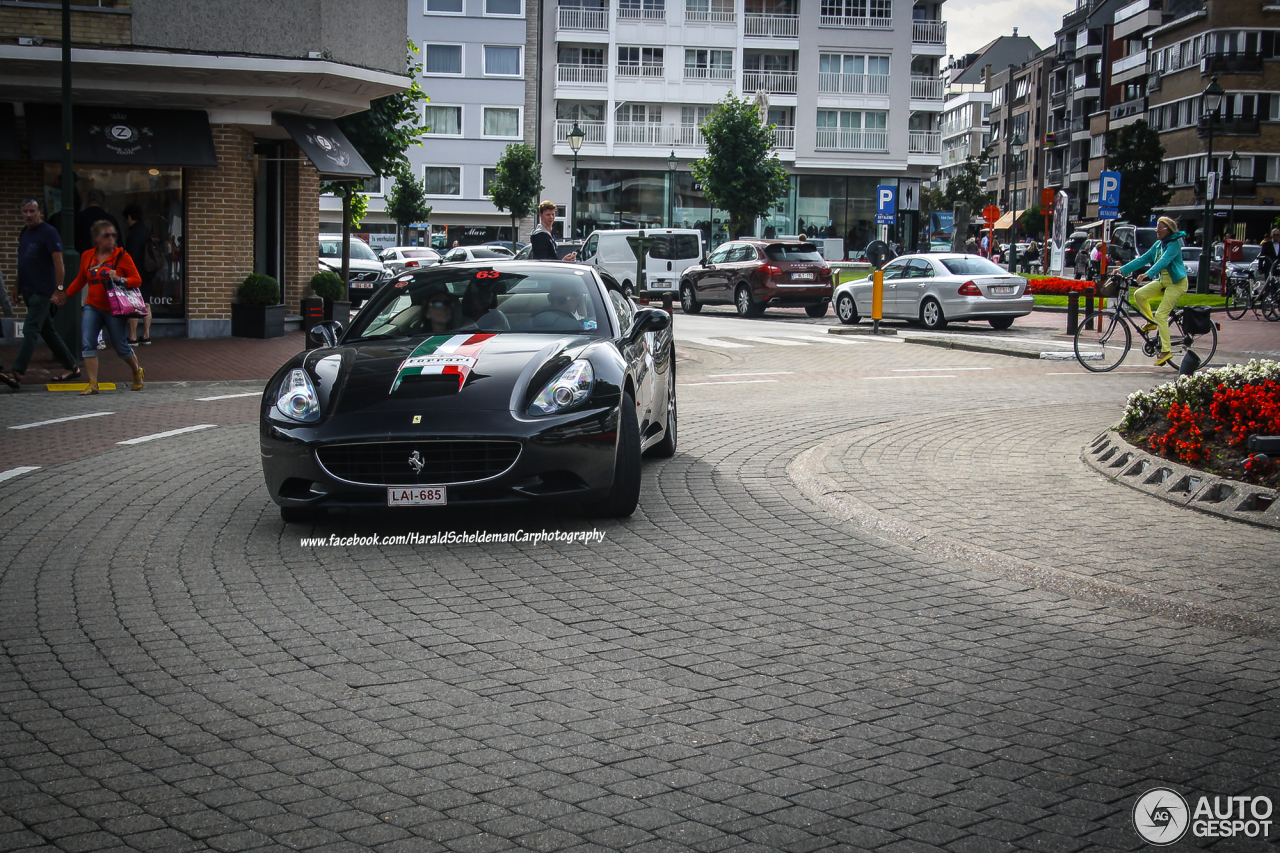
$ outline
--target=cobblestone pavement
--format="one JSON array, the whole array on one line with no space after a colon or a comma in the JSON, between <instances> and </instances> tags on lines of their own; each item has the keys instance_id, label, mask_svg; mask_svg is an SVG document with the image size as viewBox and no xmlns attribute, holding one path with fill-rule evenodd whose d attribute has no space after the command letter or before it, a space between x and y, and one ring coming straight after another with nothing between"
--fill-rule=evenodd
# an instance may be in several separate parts
<instances>
[{"instance_id":1,"label":"cobblestone pavement","mask_svg":"<svg viewBox=\"0 0 1280 853\"><path fill-rule=\"evenodd\" d=\"M1102 482L1072 456L1116 415L1126 394L1165 376L1134 370L1098 377L1060 365L877 341L822 342L806 324L676 317L677 335L732 344L684 346L680 363L681 449L673 460L647 462L640 509L630 521L609 523L537 513L348 516L286 529L261 485L253 398L198 399L253 391L245 386L169 386L85 400L51 393L12 396L0 415L4 427L111 409L114 414L6 433L0 468L43 466L0 483L0 849L90 850L951 850L1133 850L1142 846L1129 819L1137 795L1160 783L1192 795L1278 794L1277 640L1067 594L935 555L833 515L798 489L788 468L808 452L873 510L904 524L1159 594L1272 613L1277 534L1206 518ZM602 544L306 545L299 537L455 531L589 530L605 533ZM134 446L113 443L184 424L210 427ZM1273 850L1264 840L1218 840L1213 849Z\"/></svg>"}]
</instances>

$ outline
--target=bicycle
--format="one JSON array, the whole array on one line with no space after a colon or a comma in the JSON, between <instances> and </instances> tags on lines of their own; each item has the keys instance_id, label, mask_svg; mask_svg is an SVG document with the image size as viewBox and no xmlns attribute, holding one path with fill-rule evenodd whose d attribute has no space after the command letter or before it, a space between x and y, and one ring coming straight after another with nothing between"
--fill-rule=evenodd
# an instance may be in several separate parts
<instances>
[{"instance_id":1,"label":"bicycle","mask_svg":"<svg viewBox=\"0 0 1280 853\"><path fill-rule=\"evenodd\" d=\"M1146 318L1129 308L1128 293L1134 277L1116 274L1109 279L1115 286L1114 307L1089 312L1078 328L1074 340L1074 352L1081 365L1091 372L1109 372L1121 364L1131 349L1134 331L1143 340L1143 354L1153 358L1160 350L1158 330L1145 331ZM1207 365L1216 352L1218 341L1218 324L1209 318L1206 331L1192 331L1206 322L1201 312L1189 313L1189 307L1175 309L1170 315L1169 324L1171 347L1183 355L1167 362L1170 368L1180 372L1185 361L1190 372ZM1135 312L1141 323L1134 319Z\"/></svg>"},{"instance_id":2,"label":"bicycle","mask_svg":"<svg viewBox=\"0 0 1280 853\"><path fill-rule=\"evenodd\" d=\"M1254 305L1254 297L1255 289L1254 282L1249 278L1238 277L1228 273L1225 285L1226 315L1231 319L1239 321Z\"/></svg>"},{"instance_id":3,"label":"bicycle","mask_svg":"<svg viewBox=\"0 0 1280 853\"><path fill-rule=\"evenodd\" d=\"M1280 321L1280 263L1274 263L1269 273L1256 284L1253 293L1253 299L1255 312L1260 310L1262 314L1268 321L1275 322Z\"/></svg>"}]
</instances>

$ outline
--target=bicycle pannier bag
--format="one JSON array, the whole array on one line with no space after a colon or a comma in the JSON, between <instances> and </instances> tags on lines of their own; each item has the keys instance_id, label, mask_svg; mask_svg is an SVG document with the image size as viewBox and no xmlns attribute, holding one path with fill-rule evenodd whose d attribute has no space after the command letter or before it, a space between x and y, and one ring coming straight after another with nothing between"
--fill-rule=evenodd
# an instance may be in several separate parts
<instances>
[{"instance_id":1,"label":"bicycle pannier bag","mask_svg":"<svg viewBox=\"0 0 1280 853\"><path fill-rule=\"evenodd\" d=\"M1194 306L1184 309L1184 315L1183 326L1186 333L1192 335L1208 334L1212 329L1213 325L1210 308L1206 306Z\"/></svg>"}]
</instances>

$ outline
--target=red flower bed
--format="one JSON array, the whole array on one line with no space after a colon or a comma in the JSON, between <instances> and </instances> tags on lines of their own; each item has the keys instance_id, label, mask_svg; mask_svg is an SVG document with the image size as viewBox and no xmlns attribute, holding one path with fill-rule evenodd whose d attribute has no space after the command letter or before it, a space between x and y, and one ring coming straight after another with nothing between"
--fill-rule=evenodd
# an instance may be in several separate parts
<instances>
[{"instance_id":1,"label":"red flower bed","mask_svg":"<svg viewBox=\"0 0 1280 853\"><path fill-rule=\"evenodd\" d=\"M1034 295L1067 295L1069 291L1076 290L1083 293L1084 288L1094 286L1094 282L1082 280L1066 279L1058 277L1045 277L1028 279L1028 292Z\"/></svg>"}]
</instances>

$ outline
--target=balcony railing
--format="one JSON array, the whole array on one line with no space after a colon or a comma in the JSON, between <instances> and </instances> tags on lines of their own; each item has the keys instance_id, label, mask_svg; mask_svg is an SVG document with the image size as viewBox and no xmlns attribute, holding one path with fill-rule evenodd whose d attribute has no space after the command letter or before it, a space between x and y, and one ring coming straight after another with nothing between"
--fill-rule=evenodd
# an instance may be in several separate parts
<instances>
[{"instance_id":1,"label":"balcony railing","mask_svg":"<svg viewBox=\"0 0 1280 853\"><path fill-rule=\"evenodd\" d=\"M1263 56L1259 53L1250 55L1236 54L1206 54L1201 61L1201 74L1220 73L1238 73L1259 74L1263 72L1264 62Z\"/></svg>"},{"instance_id":2,"label":"balcony railing","mask_svg":"<svg viewBox=\"0 0 1280 853\"><path fill-rule=\"evenodd\" d=\"M746 12L744 19L744 36L750 38L798 38L798 27L799 15L773 14Z\"/></svg>"},{"instance_id":3,"label":"balcony railing","mask_svg":"<svg viewBox=\"0 0 1280 853\"><path fill-rule=\"evenodd\" d=\"M1216 200L1220 202L1231 198L1234 185L1234 195L1238 198L1247 198L1256 196L1259 182L1256 177L1238 177L1233 181L1228 175L1215 190ZM1205 199L1205 180L1202 176L1194 182L1194 193L1198 203L1203 203Z\"/></svg>"},{"instance_id":4,"label":"balcony railing","mask_svg":"<svg viewBox=\"0 0 1280 853\"><path fill-rule=\"evenodd\" d=\"M1213 132L1215 136L1224 135L1260 135L1260 122L1257 117L1251 118L1239 118L1227 120L1220 119L1213 123ZM1208 136L1208 123L1202 115L1197 124L1197 135L1202 138Z\"/></svg>"},{"instance_id":5,"label":"balcony railing","mask_svg":"<svg viewBox=\"0 0 1280 853\"><path fill-rule=\"evenodd\" d=\"M774 94L798 94L798 76L796 72L786 71L744 71L742 89L744 93L752 93L764 91Z\"/></svg>"},{"instance_id":6,"label":"balcony railing","mask_svg":"<svg viewBox=\"0 0 1280 853\"><path fill-rule=\"evenodd\" d=\"M942 101L944 94L944 85L941 79L923 76L911 76L911 98L917 100L929 100Z\"/></svg>"},{"instance_id":7,"label":"balcony railing","mask_svg":"<svg viewBox=\"0 0 1280 853\"><path fill-rule=\"evenodd\" d=\"M1062 89L1050 94L1050 103L1051 107L1060 107L1065 105L1068 91L1066 89Z\"/></svg>"},{"instance_id":8,"label":"balcony railing","mask_svg":"<svg viewBox=\"0 0 1280 853\"><path fill-rule=\"evenodd\" d=\"M775 127L773 131L775 149L791 150L795 148L795 127Z\"/></svg>"},{"instance_id":9,"label":"balcony railing","mask_svg":"<svg viewBox=\"0 0 1280 853\"><path fill-rule=\"evenodd\" d=\"M602 65L568 64L557 64L557 82L564 84L593 85L602 85L607 83L607 69Z\"/></svg>"},{"instance_id":10,"label":"balcony railing","mask_svg":"<svg viewBox=\"0 0 1280 853\"><path fill-rule=\"evenodd\" d=\"M1147 51L1144 49L1126 57L1116 60L1112 65L1112 74L1117 75L1135 68L1146 66L1148 55Z\"/></svg>"},{"instance_id":11,"label":"balcony railing","mask_svg":"<svg viewBox=\"0 0 1280 853\"><path fill-rule=\"evenodd\" d=\"M664 66L651 64L620 64L616 66L617 77L662 78L664 75Z\"/></svg>"},{"instance_id":12,"label":"balcony railing","mask_svg":"<svg viewBox=\"0 0 1280 853\"><path fill-rule=\"evenodd\" d=\"M1129 117L1136 114L1144 112L1146 108L1146 98L1137 98L1132 100L1121 103L1110 108L1110 120L1114 121Z\"/></svg>"},{"instance_id":13,"label":"balcony railing","mask_svg":"<svg viewBox=\"0 0 1280 853\"><path fill-rule=\"evenodd\" d=\"M909 134L909 143L908 154L941 154L941 133L932 131L921 131L911 130Z\"/></svg>"},{"instance_id":14,"label":"balcony railing","mask_svg":"<svg viewBox=\"0 0 1280 853\"><path fill-rule=\"evenodd\" d=\"M1065 170L1061 167L1056 169L1049 169L1046 173L1046 182L1052 185L1061 185L1063 182L1065 174Z\"/></svg>"},{"instance_id":15,"label":"balcony railing","mask_svg":"<svg viewBox=\"0 0 1280 853\"><path fill-rule=\"evenodd\" d=\"M569 144L569 135L576 122L585 133L584 144L606 144L606 123L602 121L579 121L560 119L556 121L556 142L562 144Z\"/></svg>"},{"instance_id":16,"label":"balcony railing","mask_svg":"<svg viewBox=\"0 0 1280 853\"><path fill-rule=\"evenodd\" d=\"M892 19L888 17L855 17L829 16L821 15L820 20L820 27L851 28L892 29Z\"/></svg>"},{"instance_id":17,"label":"balcony railing","mask_svg":"<svg viewBox=\"0 0 1280 853\"><path fill-rule=\"evenodd\" d=\"M888 152L887 137L887 130L852 130L825 128L819 128L816 132L816 148L820 150Z\"/></svg>"},{"instance_id":18,"label":"balcony railing","mask_svg":"<svg viewBox=\"0 0 1280 853\"><path fill-rule=\"evenodd\" d=\"M665 20L665 8L650 8L628 7L619 6L617 13L618 20Z\"/></svg>"},{"instance_id":19,"label":"balcony railing","mask_svg":"<svg viewBox=\"0 0 1280 853\"><path fill-rule=\"evenodd\" d=\"M695 9L686 7L685 20L689 22L704 22L728 24L736 23L736 12L732 9Z\"/></svg>"},{"instance_id":20,"label":"balcony railing","mask_svg":"<svg viewBox=\"0 0 1280 853\"><path fill-rule=\"evenodd\" d=\"M558 12L558 27L563 30L608 31L608 7L598 8L559 7Z\"/></svg>"},{"instance_id":21,"label":"balcony railing","mask_svg":"<svg viewBox=\"0 0 1280 853\"><path fill-rule=\"evenodd\" d=\"M684 80L707 80L721 82L732 82L734 78L733 68L698 66L686 66L684 68Z\"/></svg>"},{"instance_id":22,"label":"balcony railing","mask_svg":"<svg viewBox=\"0 0 1280 853\"><path fill-rule=\"evenodd\" d=\"M858 94L887 95L889 87L889 75L851 74L836 72L819 72L818 92L826 94Z\"/></svg>"},{"instance_id":23,"label":"balcony railing","mask_svg":"<svg viewBox=\"0 0 1280 853\"><path fill-rule=\"evenodd\" d=\"M913 44L945 45L946 41L947 23L943 21L933 21L915 20L912 26L912 40Z\"/></svg>"}]
</instances>

